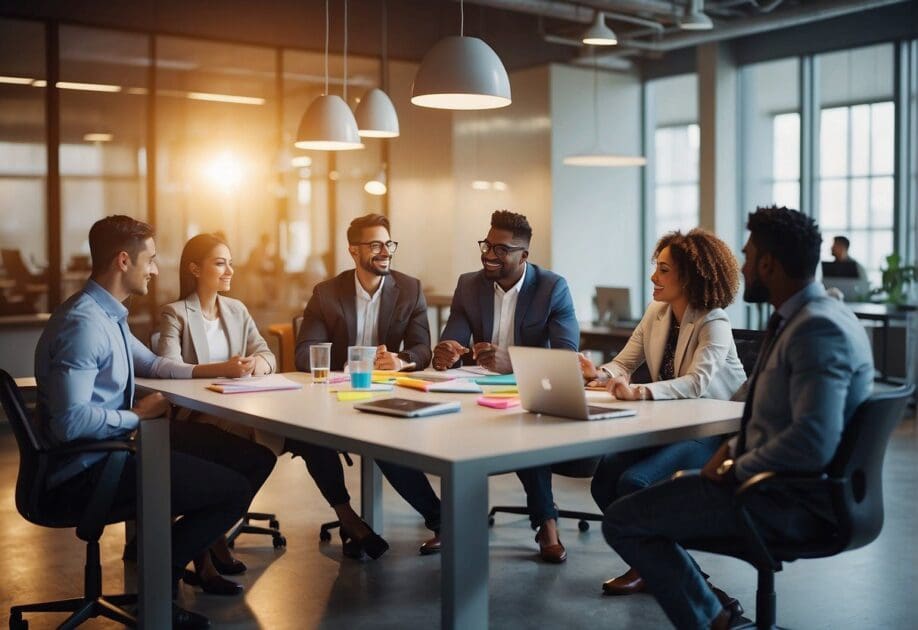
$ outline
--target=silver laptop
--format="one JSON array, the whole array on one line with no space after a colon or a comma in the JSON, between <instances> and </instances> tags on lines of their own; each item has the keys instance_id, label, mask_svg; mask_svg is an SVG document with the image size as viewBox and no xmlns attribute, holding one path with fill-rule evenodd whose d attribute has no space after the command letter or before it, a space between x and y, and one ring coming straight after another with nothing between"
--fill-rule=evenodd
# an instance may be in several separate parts
<instances>
[{"instance_id":1,"label":"silver laptop","mask_svg":"<svg viewBox=\"0 0 918 630\"><path fill-rule=\"evenodd\" d=\"M634 409L593 406L588 404L577 353L567 350L512 346L509 351L517 382L522 407L528 411L583 420L592 420L633 416L637 414Z\"/></svg>"}]
</instances>

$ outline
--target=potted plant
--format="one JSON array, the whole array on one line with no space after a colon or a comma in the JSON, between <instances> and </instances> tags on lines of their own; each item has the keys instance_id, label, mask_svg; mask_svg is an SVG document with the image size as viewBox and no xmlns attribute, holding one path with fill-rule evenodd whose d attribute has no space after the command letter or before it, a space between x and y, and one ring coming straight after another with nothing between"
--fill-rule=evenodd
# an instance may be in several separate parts
<instances>
[{"instance_id":1,"label":"potted plant","mask_svg":"<svg viewBox=\"0 0 918 630\"><path fill-rule=\"evenodd\" d=\"M874 294L880 293L885 294L887 303L897 306L901 306L907 303L909 286L918 279L918 266L903 266L901 257L897 252L886 257L887 267L881 270L882 274L882 287L873 290Z\"/></svg>"}]
</instances>

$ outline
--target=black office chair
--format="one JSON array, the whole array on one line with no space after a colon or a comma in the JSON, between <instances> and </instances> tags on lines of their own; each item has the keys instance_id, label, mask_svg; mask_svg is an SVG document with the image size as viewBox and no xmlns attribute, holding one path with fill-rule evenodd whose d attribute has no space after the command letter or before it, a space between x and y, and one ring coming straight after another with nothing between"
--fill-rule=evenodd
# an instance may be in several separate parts
<instances>
[{"instance_id":1,"label":"black office chair","mask_svg":"<svg viewBox=\"0 0 918 630\"><path fill-rule=\"evenodd\" d=\"M767 629L776 627L776 596L774 588L774 573L783 569L782 563L800 559L827 557L868 545L881 533L884 517L882 487L882 470L886 448L891 434L900 421L914 389L913 384L873 395L860 405L844 431L840 444L832 461L824 473L809 476L768 472L759 473L745 482L736 490L736 510L745 529L744 536L734 539L697 539L681 542L685 548L732 556L752 564L758 571L755 628ZM801 543L766 542L744 506L747 499L759 490L781 487L822 489L830 493L838 528L825 538Z\"/></svg>"},{"instance_id":2,"label":"black office chair","mask_svg":"<svg viewBox=\"0 0 918 630\"><path fill-rule=\"evenodd\" d=\"M101 616L131 627L137 627L135 616L120 607L136 603L137 595L123 594L103 597L100 559L99 540L106 524L123 521L131 508L125 508L125 515L112 514L112 504L127 457L134 447L131 443L123 441L92 442L55 447L47 445L27 412L23 398L14 380L6 371L0 370L0 401L15 435L20 455L20 462L16 491L16 506L21 515L30 522L41 526L59 528L75 527L77 537L86 542L87 550L84 574L84 595L78 598L10 607L10 630L27 630L29 621L23 619L23 613L42 612L68 612L73 613L58 627L66 629L74 628L89 619ZM48 474L55 469L54 464L64 458L87 452L106 453L105 463L94 492L88 503L78 512L71 512L48 500L46 489Z\"/></svg>"}]
</instances>

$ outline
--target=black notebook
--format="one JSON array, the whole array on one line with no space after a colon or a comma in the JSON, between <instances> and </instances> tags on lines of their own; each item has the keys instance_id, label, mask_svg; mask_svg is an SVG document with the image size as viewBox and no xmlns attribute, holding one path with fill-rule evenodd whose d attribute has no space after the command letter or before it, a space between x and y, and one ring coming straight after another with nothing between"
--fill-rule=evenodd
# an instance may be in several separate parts
<instances>
[{"instance_id":1,"label":"black notebook","mask_svg":"<svg viewBox=\"0 0 918 630\"><path fill-rule=\"evenodd\" d=\"M394 397L354 404L355 408L361 411L403 417L422 417L457 412L462 408L458 401L440 402L429 402L412 399Z\"/></svg>"}]
</instances>

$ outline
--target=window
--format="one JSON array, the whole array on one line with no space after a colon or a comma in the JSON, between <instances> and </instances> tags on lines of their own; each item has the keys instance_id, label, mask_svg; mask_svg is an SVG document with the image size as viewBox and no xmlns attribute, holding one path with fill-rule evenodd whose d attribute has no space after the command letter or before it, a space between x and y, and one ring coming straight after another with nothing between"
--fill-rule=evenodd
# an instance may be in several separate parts
<instances>
[{"instance_id":1,"label":"window","mask_svg":"<svg viewBox=\"0 0 918 630\"><path fill-rule=\"evenodd\" d=\"M697 226L699 219L699 150L700 130L697 124L657 128L655 132L655 197L656 201L655 230L657 236L676 230L686 231Z\"/></svg>"}]
</instances>

